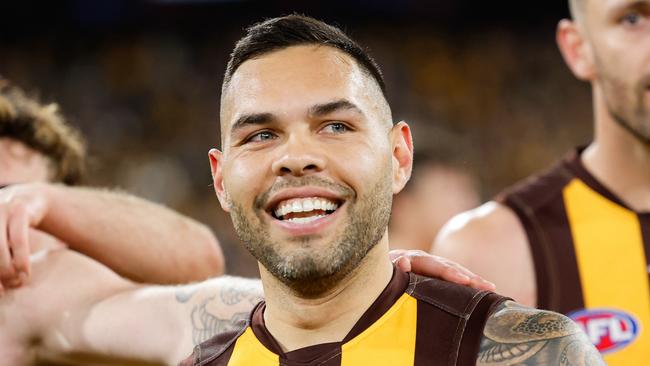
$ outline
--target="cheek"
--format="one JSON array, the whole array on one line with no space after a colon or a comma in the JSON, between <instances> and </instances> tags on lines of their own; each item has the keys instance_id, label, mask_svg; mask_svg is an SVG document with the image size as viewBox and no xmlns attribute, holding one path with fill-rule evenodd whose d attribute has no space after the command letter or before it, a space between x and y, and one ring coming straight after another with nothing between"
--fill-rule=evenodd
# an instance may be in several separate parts
<instances>
[{"instance_id":1,"label":"cheek","mask_svg":"<svg viewBox=\"0 0 650 366\"><path fill-rule=\"evenodd\" d=\"M347 178L349 184L353 187L361 187L373 185L382 177L389 173L391 164L390 155L386 152L384 147L369 143L361 144L350 144L340 149L336 149L333 153L336 164L343 173L342 176Z\"/></svg>"},{"instance_id":2,"label":"cheek","mask_svg":"<svg viewBox=\"0 0 650 366\"><path fill-rule=\"evenodd\" d=\"M247 205L248 201L253 201L260 193L260 187L263 183L265 179L265 172L268 165L258 159L252 160L245 157L240 157L232 160L233 162L224 167L224 177L228 177L224 182L225 188L231 199L237 203Z\"/></svg>"}]
</instances>

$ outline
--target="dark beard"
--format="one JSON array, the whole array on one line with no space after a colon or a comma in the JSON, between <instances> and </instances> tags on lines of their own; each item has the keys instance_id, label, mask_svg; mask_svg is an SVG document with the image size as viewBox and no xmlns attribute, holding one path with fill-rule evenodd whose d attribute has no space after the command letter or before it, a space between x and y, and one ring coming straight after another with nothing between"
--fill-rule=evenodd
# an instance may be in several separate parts
<instances>
[{"instance_id":1,"label":"dark beard","mask_svg":"<svg viewBox=\"0 0 650 366\"><path fill-rule=\"evenodd\" d=\"M324 293L332 288L357 267L371 249L378 243L385 233L389 220L392 201L392 193L390 176L382 176L365 198L361 199L356 196L346 202L350 220L344 231L328 245L314 248L311 243L313 237L296 238L295 249L290 251L278 243L271 241L269 233L260 216L256 216L251 220L245 214L241 206L231 201L231 215L236 232L249 252L274 276L303 297L312 298ZM331 183L313 177L294 181L290 186L316 185L333 188ZM337 191L348 190L350 188L338 186Z\"/></svg>"},{"instance_id":2,"label":"dark beard","mask_svg":"<svg viewBox=\"0 0 650 366\"><path fill-rule=\"evenodd\" d=\"M629 90L625 83L619 80L615 77L605 73L602 78L603 82L603 92L608 112L618 125L622 127L639 141L644 144L650 146L650 112L645 108L644 103L645 95L647 91L647 87L650 83L650 75L639 80L634 90L634 94L630 96L627 94Z\"/></svg>"}]
</instances>

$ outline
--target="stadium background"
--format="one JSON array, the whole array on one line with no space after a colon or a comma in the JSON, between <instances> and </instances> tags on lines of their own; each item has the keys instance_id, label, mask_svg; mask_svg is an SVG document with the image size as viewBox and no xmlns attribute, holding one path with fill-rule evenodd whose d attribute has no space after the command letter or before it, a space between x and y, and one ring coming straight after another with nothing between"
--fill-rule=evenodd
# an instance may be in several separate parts
<instances>
[{"instance_id":1,"label":"stadium background","mask_svg":"<svg viewBox=\"0 0 650 366\"><path fill-rule=\"evenodd\" d=\"M436 156L474 172L484 201L513 182L551 163L575 145L587 143L592 129L588 86L576 81L562 61L554 41L556 21L568 14L566 1L522 2L479 2L467 0L407 1L257 1L163 0L154 1L88 0L41 2L11 1L0 3L0 74L46 101L57 101L68 118L87 137L91 161L89 179L91 185L115 186L165 204L212 226L224 248L230 274L253 276L258 272L254 261L237 241L229 220L221 210L211 188L207 152L210 147L219 145L218 112L221 79L229 53L247 24L266 18L299 11L341 26L370 50L384 71L395 120L409 120L414 130L416 153Z\"/></svg>"}]
</instances>

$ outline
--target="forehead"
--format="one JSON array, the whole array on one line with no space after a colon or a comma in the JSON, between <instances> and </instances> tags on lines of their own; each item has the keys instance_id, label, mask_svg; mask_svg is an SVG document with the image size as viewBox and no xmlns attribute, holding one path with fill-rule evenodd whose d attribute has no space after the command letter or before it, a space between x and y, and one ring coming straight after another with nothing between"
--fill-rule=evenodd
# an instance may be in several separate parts
<instances>
[{"instance_id":1,"label":"forehead","mask_svg":"<svg viewBox=\"0 0 650 366\"><path fill-rule=\"evenodd\" d=\"M10 139L0 137L0 185L30 182L41 182L48 181L50 176L49 163L48 159L44 156L20 142Z\"/></svg>"},{"instance_id":2,"label":"forehead","mask_svg":"<svg viewBox=\"0 0 650 366\"><path fill-rule=\"evenodd\" d=\"M233 75L230 83L224 92L222 103L221 123L229 125L236 116L243 113L266 112L280 115L306 109L312 105L344 98L360 106L370 101L372 87L369 78L357 63L348 55L332 47L308 45L310 46L295 46L267 54L261 57L244 62Z\"/></svg>"},{"instance_id":3,"label":"forehead","mask_svg":"<svg viewBox=\"0 0 650 366\"><path fill-rule=\"evenodd\" d=\"M595 17L604 16L612 12L622 10L626 8L644 5L646 6L650 5L650 0L577 0L577 1L588 17Z\"/></svg>"}]
</instances>

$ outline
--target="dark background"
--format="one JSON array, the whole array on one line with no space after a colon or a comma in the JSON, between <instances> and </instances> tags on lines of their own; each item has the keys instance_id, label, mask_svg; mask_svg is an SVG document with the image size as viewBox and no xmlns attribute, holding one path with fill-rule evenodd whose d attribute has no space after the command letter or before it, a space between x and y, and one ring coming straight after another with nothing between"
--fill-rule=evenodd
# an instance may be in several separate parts
<instances>
[{"instance_id":1,"label":"dark background","mask_svg":"<svg viewBox=\"0 0 650 366\"><path fill-rule=\"evenodd\" d=\"M70 122L87 136L91 159L90 184L119 187L173 207L212 226L226 251L230 274L256 275L256 266L235 239L229 219L222 213L211 189L207 150L219 142L218 115L221 78L231 49L247 25L269 17L300 12L340 26L367 48L383 68L395 120L407 120L413 127L417 155L426 153L460 165L477 176L483 198L487 200L506 186L551 163L575 145L587 143L592 133L589 86L575 80L563 62L555 44L555 26L560 19L569 15L566 1L519 2L485 2L464 0L424 1L172 1L75 1L7 1L0 3L0 74L48 102L57 102Z\"/></svg>"}]
</instances>

